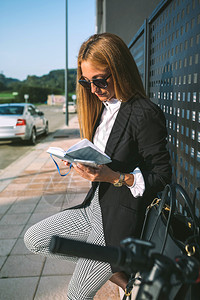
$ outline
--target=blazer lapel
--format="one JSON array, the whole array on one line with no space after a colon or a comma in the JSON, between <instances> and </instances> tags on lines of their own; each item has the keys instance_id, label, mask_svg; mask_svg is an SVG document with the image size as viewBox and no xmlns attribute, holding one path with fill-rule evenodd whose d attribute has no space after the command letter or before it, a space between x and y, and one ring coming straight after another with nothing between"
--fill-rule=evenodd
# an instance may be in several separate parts
<instances>
[{"instance_id":1,"label":"blazer lapel","mask_svg":"<svg viewBox=\"0 0 200 300\"><path fill-rule=\"evenodd\" d=\"M105 153L109 156L112 157L113 154L119 141L120 140L125 129L129 120L129 119L131 112L131 105L132 101L127 101L129 102L122 102L117 116L114 124L109 137L108 141L106 145Z\"/></svg>"}]
</instances>

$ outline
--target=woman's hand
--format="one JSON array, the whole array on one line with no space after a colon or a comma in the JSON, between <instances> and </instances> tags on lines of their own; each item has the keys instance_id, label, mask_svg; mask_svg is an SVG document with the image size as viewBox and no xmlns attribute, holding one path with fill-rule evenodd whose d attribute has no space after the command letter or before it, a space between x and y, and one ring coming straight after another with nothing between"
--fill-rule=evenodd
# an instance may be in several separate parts
<instances>
[{"instance_id":1,"label":"woman's hand","mask_svg":"<svg viewBox=\"0 0 200 300\"><path fill-rule=\"evenodd\" d=\"M102 182L108 182L113 184L114 183L118 182L119 178L119 172L116 172L111 169L105 165L99 165L96 167L95 168L84 165L80 163L73 163L74 170L82 177L90 181L95 182L95 181ZM125 174L124 184L126 184L128 186L132 186L134 182L134 175L132 174ZM70 166L70 163L66 161L63 161L66 166Z\"/></svg>"},{"instance_id":2,"label":"woman's hand","mask_svg":"<svg viewBox=\"0 0 200 300\"><path fill-rule=\"evenodd\" d=\"M70 166L71 163L67 161L63 160L62 160L65 165L66 166Z\"/></svg>"},{"instance_id":3,"label":"woman's hand","mask_svg":"<svg viewBox=\"0 0 200 300\"><path fill-rule=\"evenodd\" d=\"M94 168L78 163L73 163L73 166L76 172L82 177L93 182L95 181L102 182L107 182L114 183L119 177L119 173L112 170L108 167L105 165L100 165Z\"/></svg>"}]
</instances>

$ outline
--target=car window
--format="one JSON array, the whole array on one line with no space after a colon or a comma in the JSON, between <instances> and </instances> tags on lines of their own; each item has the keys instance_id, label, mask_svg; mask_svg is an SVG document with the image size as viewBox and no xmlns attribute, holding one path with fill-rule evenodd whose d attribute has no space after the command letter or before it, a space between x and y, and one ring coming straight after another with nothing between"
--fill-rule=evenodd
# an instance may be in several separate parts
<instances>
[{"instance_id":1,"label":"car window","mask_svg":"<svg viewBox=\"0 0 200 300\"><path fill-rule=\"evenodd\" d=\"M0 106L0 115L22 115L24 110L24 107L22 106L11 106L7 105L9 106Z\"/></svg>"}]
</instances>

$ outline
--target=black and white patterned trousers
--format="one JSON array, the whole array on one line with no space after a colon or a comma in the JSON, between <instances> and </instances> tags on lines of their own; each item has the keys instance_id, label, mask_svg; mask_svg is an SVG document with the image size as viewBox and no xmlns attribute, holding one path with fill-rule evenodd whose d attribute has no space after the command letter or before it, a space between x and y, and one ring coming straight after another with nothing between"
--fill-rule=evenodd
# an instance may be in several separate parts
<instances>
[{"instance_id":1,"label":"black and white patterned trousers","mask_svg":"<svg viewBox=\"0 0 200 300\"><path fill-rule=\"evenodd\" d=\"M98 198L98 187L89 207L78 209L71 209L63 211L43 220L29 228L25 234L24 241L27 248L34 253L50 257L58 257L56 258L71 260L77 263L68 288L68 300L91 300L104 283L112 276L111 266L107 263L99 262L87 259L80 259L71 257L55 255L49 252L49 245L52 235L58 235L64 237L78 240L100 245L105 245L101 211Z\"/></svg>"}]
</instances>

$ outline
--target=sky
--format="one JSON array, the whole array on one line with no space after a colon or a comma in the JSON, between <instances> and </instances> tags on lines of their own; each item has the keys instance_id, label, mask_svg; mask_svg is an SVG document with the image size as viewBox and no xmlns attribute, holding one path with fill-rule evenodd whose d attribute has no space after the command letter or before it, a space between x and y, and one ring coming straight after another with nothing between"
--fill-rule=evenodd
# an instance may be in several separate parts
<instances>
[{"instance_id":1,"label":"sky","mask_svg":"<svg viewBox=\"0 0 200 300\"><path fill-rule=\"evenodd\" d=\"M0 0L0 73L8 77L24 80L30 75L42 76L53 70L65 68L66 41L65 37L66 27L65 15L66 0ZM91 35L95 33L96 14L95 0L68 0L68 68L76 68L76 62L79 49L81 44Z\"/></svg>"}]
</instances>

